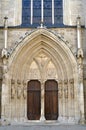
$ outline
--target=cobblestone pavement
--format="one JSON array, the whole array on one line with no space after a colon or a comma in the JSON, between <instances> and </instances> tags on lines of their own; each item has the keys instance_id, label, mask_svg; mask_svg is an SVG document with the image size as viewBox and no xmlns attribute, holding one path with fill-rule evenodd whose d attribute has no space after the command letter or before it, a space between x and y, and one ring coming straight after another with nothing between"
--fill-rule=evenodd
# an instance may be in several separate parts
<instances>
[{"instance_id":1,"label":"cobblestone pavement","mask_svg":"<svg viewBox=\"0 0 86 130\"><path fill-rule=\"evenodd\" d=\"M12 125L14 126L11 125L9 126L2 126L1 125L0 130L86 130L86 125L32 125L34 126L30 125Z\"/></svg>"}]
</instances>

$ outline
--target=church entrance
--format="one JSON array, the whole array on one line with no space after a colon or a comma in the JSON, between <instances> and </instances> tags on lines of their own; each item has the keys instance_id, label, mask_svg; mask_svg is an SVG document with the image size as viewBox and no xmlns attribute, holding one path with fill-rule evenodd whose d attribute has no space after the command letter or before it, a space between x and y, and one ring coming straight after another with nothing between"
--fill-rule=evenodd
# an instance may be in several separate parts
<instances>
[{"instance_id":1,"label":"church entrance","mask_svg":"<svg viewBox=\"0 0 86 130\"><path fill-rule=\"evenodd\" d=\"M37 80L31 80L28 82L27 93L27 114L28 120L40 120L41 116L41 111L42 109L41 106L42 108L41 103L42 105L41 100L42 102L41 97L42 97L41 94L41 83ZM44 85L44 115L46 120L57 120L58 116L58 85L56 81L54 80L47 80Z\"/></svg>"}]
</instances>

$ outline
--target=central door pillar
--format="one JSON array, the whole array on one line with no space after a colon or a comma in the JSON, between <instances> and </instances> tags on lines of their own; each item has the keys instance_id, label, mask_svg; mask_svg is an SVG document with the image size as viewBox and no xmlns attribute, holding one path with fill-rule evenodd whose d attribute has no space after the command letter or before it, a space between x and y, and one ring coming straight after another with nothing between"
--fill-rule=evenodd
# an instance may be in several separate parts
<instances>
[{"instance_id":1,"label":"central door pillar","mask_svg":"<svg viewBox=\"0 0 86 130\"><path fill-rule=\"evenodd\" d=\"M40 121L45 121L44 110L44 82L42 82L41 85L41 114Z\"/></svg>"}]
</instances>

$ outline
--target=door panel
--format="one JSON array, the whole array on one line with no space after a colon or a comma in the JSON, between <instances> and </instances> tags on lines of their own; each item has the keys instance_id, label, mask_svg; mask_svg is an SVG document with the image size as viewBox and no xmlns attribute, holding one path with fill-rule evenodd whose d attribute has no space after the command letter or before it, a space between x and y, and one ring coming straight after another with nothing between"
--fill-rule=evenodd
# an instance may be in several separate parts
<instances>
[{"instance_id":1,"label":"door panel","mask_svg":"<svg viewBox=\"0 0 86 130\"><path fill-rule=\"evenodd\" d=\"M45 83L45 116L46 120L57 120L58 116L58 85L56 81L54 80L47 80Z\"/></svg>"},{"instance_id":2,"label":"door panel","mask_svg":"<svg viewBox=\"0 0 86 130\"><path fill-rule=\"evenodd\" d=\"M27 93L27 114L28 120L39 120L40 119L41 109L41 86L39 81L37 80L32 80L28 82Z\"/></svg>"}]
</instances>

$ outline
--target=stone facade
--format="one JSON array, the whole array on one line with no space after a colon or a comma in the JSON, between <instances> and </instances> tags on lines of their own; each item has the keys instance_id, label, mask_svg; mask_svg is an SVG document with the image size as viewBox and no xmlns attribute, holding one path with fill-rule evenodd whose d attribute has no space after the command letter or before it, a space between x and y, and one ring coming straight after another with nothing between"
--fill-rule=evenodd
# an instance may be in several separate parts
<instances>
[{"instance_id":1,"label":"stone facade","mask_svg":"<svg viewBox=\"0 0 86 130\"><path fill-rule=\"evenodd\" d=\"M46 81L50 79L54 79L58 84L58 109L59 111L57 123L59 122L68 123L85 123L86 115L86 76L86 44L85 46L86 39L85 35L86 35L85 27L80 25L85 25L85 21L84 14L82 18L82 13L86 11L83 5L84 0L75 0L77 1L69 0L63 0L64 12L64 16L63 20L66 25L76 25L78 26L59 28L49 28L42 26L35 28L27 28L3 27L3 22L1 21L0 26L1 24L0 33L0 99L1 97L0 104L0 112L2 120L7 120L11 122L29 122L27 118L27 83L31 80L36 80L40 81L41 85L41 114L39 122L45 121L44 112L44 86ZM11 0L7 0L6 2L1 0L0 9L1 18L2 20L4 16L9 14L8 26L15 26L21 24L21 6L22 8L21 0L14 0L13 4L11 4ZM77 20L78 14L81 18L81 24L79 19ZM71 10L71 14L68 14L66 9L68 7L69 13ZM73 14L76 10L76 16ZM9 9L11 5L14 7ZM7 48L5 48L5 44L7 44ZM17 7L16 13L14 12ZM7 32L7 38L6 35L6 30ZM18 4L20 5L18 9ZM8 9L8 14L6 13ZM78 47L80 43L80 48ZM18 13L19 11L19 15L17 15ZM74 6L74 11L73 9Z\"/></svg>"}]
</instances>

